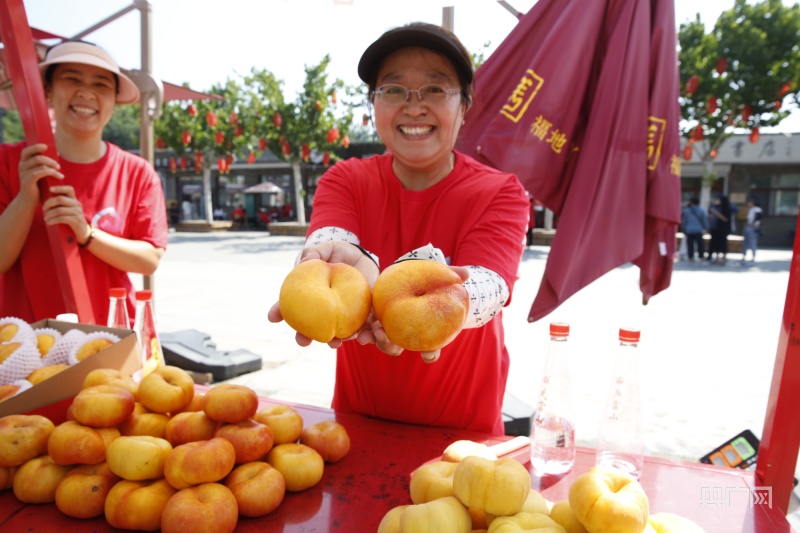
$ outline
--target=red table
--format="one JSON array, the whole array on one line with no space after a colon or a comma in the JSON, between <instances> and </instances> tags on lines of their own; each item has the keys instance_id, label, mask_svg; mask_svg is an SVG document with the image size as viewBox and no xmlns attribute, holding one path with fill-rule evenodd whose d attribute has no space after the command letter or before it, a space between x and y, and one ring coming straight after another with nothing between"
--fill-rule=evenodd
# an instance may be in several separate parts
<instances>
[{"instance_id":1,"label":"red table","mask_svg":"<svg viewBox=\"0 0 800 533\"><path fill-rule=\"evenodd\" d=\"M237 532L374 532L385 512L398 505L409 504L409 474L421 464L438 458L446 446L455 440L470 439L491 444L504 440L466 431L399 424L339 413L323 408L295 405L306 425L327 419L335 419L346 427L351 438L351 452L337 464L327 465L322 481L311 489L298 493L289 493L275 512L258 519L240 517ZM750 505L751 490L754 486L752 472L728 469L703 464L646 458L642 481L650 500L651 512L673 512L694 520L709 532L772 532L789 533L793 531L781 512L766 505ZM86 520L73 519L61 514L53 504L26 505L19 502L9 489L0 493L0 531L11 533L19 531L98 532L118 531L101 518ZM574 470L561 480L534 480L534 485L551 501L566 499L570 482L593 465L594 450L580 448ZM262 407L280 402L261 399ZM527 448L515 455L525 461Z\"/></svg>"}]
</instances>

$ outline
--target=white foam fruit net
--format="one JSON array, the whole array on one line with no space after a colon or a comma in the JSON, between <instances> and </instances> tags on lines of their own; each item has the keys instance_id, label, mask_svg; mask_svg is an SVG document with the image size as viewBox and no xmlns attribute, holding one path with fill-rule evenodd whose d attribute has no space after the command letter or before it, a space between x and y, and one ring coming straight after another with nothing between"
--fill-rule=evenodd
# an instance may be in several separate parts
<instances>
[{"instance_id":1,"label":"white foam fruit net","mask_svg":"<svg viewBox=\"0 0 800 533\"><path fill-rule=\"evenodd\" d=\"M112 333L101 331L91 333L87 334L70 350L68 357L67 364L72 365L76 364L80 362L77 357L78 352L88 343L100 339L108 339L112 344L120 341L120 337Z\"/></svg>"},{"instance_id":2,"label":"white foam fruit net","mask_svg":"<svg viewBox=\"0 0 800 533\"><path fill-rule=\"evenodd\" d=\"M20 343L16 350L3 361L0 365L0 384L9 384L19 380L23 380L32 372L41 366L42 364L38 349L33 341L27 340Z\"/></svg>"}]
</instances>

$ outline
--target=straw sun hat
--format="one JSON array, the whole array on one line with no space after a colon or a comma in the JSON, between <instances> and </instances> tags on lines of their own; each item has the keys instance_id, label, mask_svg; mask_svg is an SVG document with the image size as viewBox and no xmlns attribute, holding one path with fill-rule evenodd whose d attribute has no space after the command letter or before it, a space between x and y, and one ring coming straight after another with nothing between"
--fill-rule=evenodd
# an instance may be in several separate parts
<instances>
[{"instance_id":1,"label":"straw sun hat","mask_svg":"<svg viewBox=\"0 0 800 533\"><path fill-rule=\"evenodd\" d=\"M116 98L116 104L127 104L136 102L139 98L139 90L129 77L122 72L116 63L106 51L99 47L89 43L83 42L66 41L62 43L55 45L48 50L44 59L39 65L40 71L43 77L49 66L61 63L76 63L90 65L107 70L115 74L118 80L118 92Z\"/></svg>"}]
</instances>

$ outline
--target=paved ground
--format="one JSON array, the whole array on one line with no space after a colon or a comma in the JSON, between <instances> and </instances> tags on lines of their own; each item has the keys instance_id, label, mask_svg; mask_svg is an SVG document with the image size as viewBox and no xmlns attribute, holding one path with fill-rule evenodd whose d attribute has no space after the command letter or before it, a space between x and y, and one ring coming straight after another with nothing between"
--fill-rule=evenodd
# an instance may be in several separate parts
<instances>
[{"instance_id":1,"label":"paved ground","mask_svg":"<svg viewBox=\"0 0 800 533\"><path fill-rule=\"evenodd\" d=\"M547 346L549 321L564 321L571 324L571 368L577 441L592 446L607 393L619 326L640 326L643 405L646 422L646 454L695 460L746 428L761 436L789 275L791 250L761 250L755 266L741 267L736 256L725 266L677 262L671 287L642 307L638 283L639 269L631 264L617 268L578 293L545 319L529 325L526 318L543 273L549 247L532 247L525 251L514 296L503 317L512 364L507 390L531 406L535 400ZM192 329L208 332L221 350L247 349L263 357L263 369L233 379L273 398L328 407L332 395L335 353L318 342L306 349L295 345L293 331L284 324L271 324L266 318L267 310L277 300L279 288L302 245L302 238L270 236L262 232L174 233L155 280L158 327L161 333Z\"/></svg>"}]
</instances>

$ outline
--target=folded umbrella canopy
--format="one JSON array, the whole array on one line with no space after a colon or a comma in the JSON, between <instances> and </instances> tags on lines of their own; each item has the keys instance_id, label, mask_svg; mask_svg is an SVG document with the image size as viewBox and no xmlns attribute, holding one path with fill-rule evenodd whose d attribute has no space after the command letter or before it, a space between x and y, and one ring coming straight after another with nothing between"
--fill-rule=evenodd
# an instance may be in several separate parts
<instances>
[{"instance_id":1,"label":"folded umbrella canopy","mask_svg":"<svg viewBox=\"0 0 800 533\"><path fill-rule=\"evenodd\" d=\"M608 271L627 262L636 261L643 273L640 283L646 299L669 285L674 234L679 219L678 100L673 0L540 0L477 72L475 82L476 99L460 135L459 149L492 166L516 174L526 189L560 217L542 282L529 316L530 322L546 316L567 298ZM650 87L653 82L665 85L660 88Z\"/></svg>"}]
</instances>

